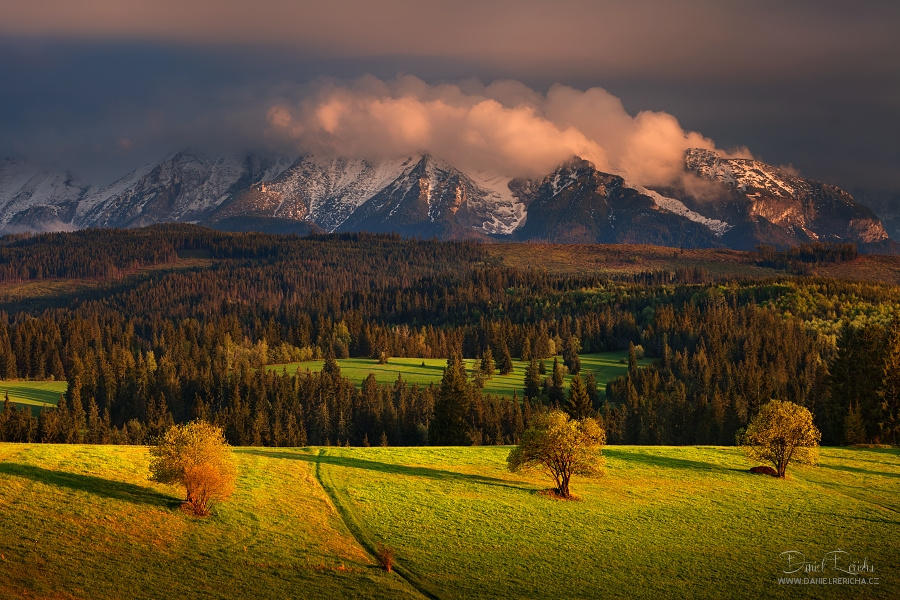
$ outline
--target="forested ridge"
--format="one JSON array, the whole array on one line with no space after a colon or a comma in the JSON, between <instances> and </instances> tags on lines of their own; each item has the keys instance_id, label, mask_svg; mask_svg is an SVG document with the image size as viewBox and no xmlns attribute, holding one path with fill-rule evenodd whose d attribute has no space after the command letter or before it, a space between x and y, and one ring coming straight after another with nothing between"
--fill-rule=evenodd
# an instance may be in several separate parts
<instances>
[{"instance_id":1,"label":"forested ridge","mask_svg":"<svg viewBox=\"0 0 900 600\"><path fill-rule=\"evenodd\" d=\"M36 416L8 405L0 416L0 431L6 440L146 443L172 422L202 417L222 426L231 443L262 445L345 444L514 443L534 414L554 405L600 416L612 443L671 444L728 444L767 399L787 399L811 408L826 444L900 442L900 286L795 276L770 279L731 278L692 268L616 275L555 273L542 268L539 247L529 268L510 268L479 243L422 241L362 234L305 237L226 233L181 225L2 238L0 242L0 281L11 283L47 278L115 278L137 267L170 263L181 257L205 257L210 263L195 268L154 271L95 295L10 305L0 315L0 378L67 379L70 388L57 409L46 409ZM400 380L391 385L346 380L333 357L394 357L448 358L448 367L440 386L419 387ZM525 398L490 398L459 367L458 357L482 357L488 350L500 369L509 356L533 362ZM565 393L558 384L551 357L563 355L557 369L578 370L577 353L632 349L628 375L611 383L602 395L588 376L585 391ZM263 365L325 357L323 373L267 373ZM641 350L655 362L638 369L635 354ZM845 259L852 250L819 248Z\"/></svg>"}]
</instances>

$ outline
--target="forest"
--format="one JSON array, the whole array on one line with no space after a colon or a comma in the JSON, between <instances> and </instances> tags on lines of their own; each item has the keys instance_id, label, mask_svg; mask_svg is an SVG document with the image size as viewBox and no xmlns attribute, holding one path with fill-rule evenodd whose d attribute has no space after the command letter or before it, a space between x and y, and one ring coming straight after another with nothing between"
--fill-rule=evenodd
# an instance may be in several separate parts
<instances>
[{"instance_id":1,"label":"forest","mask_svg":"<svg viewBox=\"0 0 900 600\"><path fill-rule=\"evenodd\" d=\"M133 230L98 230L1 238L0 243L0 287L79 280L93 282L78 293L54 293L51 286L0 304L0 380L67 380L57 407L33 411L5 400L0 419L0 435L5 441L148 443L173 423L201 418L223 427L231 444L276 446L341 445L515 444L534 415L556 407L601 419L611 444L731 444L763 403L774 398L800 403L812 410L824 444L900 443L900 287L888 283L856 282L806 275L792 268L751 277L694 268L613 273L585 270L573 273L542 267L541 246L521 245L535 254L527 267L509 265L488 243L414 240L387 235L350 234L303 237L220 232L188 225L166 225ZM336 359L350 357L416 357L448 360L440 385L378 384L373 376L360 383L342 376ZM530 362L522 397L492 397L460 367L460 358L482 358L487 354L501 371L512 357ZM628 371L600 393L591 376L580 377L568 392L561 387L561 369L577 375L579 352L628 351ZM792 265L807 261L854 261L854 249L821 247L777 254L762 248L755 261ZM313 358L326 360L321 373L266 371L265 365ZM649 366L638 367L637 354L653 359ZM187 267L174 267L180 259L197 259Z\"/></svg>"}]
</instances>

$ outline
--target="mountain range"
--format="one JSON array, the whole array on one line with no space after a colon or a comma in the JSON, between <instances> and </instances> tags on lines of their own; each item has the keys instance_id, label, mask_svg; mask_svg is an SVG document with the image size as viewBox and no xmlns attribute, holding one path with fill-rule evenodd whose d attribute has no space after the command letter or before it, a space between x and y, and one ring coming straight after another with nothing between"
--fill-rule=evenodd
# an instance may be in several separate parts
<instances>
[{"instance_id":1,"label":"mountain range","mask_svg":"<svg viewBox=\"0 0 900 600\"><path fill-rule=\"evenodd\" d=\"M873 251L891 251L896 248L878 217L839 187L806 179L789 170L750 159L725 158L710 150L688 149L683 158L688 183L649 189L596 169L591 163L575 156L542 177L510 178L486 172L464 171L438 157L426 154L390 160L371 160L310 155L286 158L255 155L212 157L184 150L161 161L135 170L106 186L85 185L68 173L42 169L22 160L5 159L0 164L0 228L6 232L58 230L93 227L136 227L162 222L193 222L221 229L303 233L318 232L394 232L408 236L451 239L474 238L584 243L641 243L685 247L726 247L749 250L762 243L782 247L811 242L851 242Z\"/></svg>"}]
</instances>

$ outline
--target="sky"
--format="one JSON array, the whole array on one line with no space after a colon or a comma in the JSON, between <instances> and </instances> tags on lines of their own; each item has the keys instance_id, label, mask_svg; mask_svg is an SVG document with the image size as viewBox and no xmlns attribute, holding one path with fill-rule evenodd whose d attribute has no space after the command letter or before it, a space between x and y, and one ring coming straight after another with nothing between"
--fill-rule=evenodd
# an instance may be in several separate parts
<instances>
[{"instance_id":1,"label":"sky","mask_svg":"<svg viewBox=\"0 0 900 600\"><path fill-rule=\"evenodd\" d=\"M685 145L699 145L797 168L802 174L854 189L900 192L900 2L742 2L693 0L689 2L518 1L332 0L328 2L201 0L138 2L131 0L0 0L0 153L69 168L89 180L101 181L185 147L214 151L325 149L366 154L422 148L512 171L534 171L572 150L645 183L656 183Z\"/></svg>"}]
</instances>

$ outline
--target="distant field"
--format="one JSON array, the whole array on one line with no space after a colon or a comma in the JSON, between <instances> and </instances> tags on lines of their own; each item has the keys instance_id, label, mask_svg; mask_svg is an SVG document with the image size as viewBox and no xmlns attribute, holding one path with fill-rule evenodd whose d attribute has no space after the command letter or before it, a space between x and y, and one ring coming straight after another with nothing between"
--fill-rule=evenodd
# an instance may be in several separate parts
<instances>
[{"instance_id":1,"label":"distant field","mask_svg":"<svg viewBox=\"0 0 900 600\"><path fill-rule=\"evenodd\" d=\"M756 265L757 256L753 253L726 249L686 249L632 244L604 245L526 243L508 244L497 243L484 246L491 256L512 267L529 268L535 266L535 256L540 256L539 268L558 273L600 273L608 275L629 274L648 271L702 268L713 276L759 278L791 276L786 272ZM896 285L900 283L900 256L861 255L854 260L837 264L810 265L813 275L854 281L878 281Z\"/></svg>"},{"instance_id":2,"label":"distant field","mask_svg":"<svg viewBox=\"0 0 900 600\"><path fill-rule=\"evenodd\" d=\"M751 475L738 449L714 447L609 447L605 476L592 481L572 480L577 502L554 501L538 493L549 485L539 476L507 473L504 462L509 448L236 448L239 478L236 494L203 521L178 510L180 490L147 481L148 451L142 447L0 444L0 598L249 598L568 598L896 598L900 579L900 452L895 449L823 449L821 466L794 469L786 481ZM874 566L879 586L779 585L785 550L799 550L814 563L838 548ZM396 550L396 573L380 571L369 550L381 542Z\"/></svg>"},{"instance_id":3,"label":"distant field","mask_svg":"<svg viewBox=\"0 0 900 600\"><path fill-rule=\"evenodd\" d=\"M338 360L342 375L359 384L372 372L379 384L390 384L396 381L399 373L408 384L418 384L422 387L432 383L439 385L447 359L390 358L387 364L379 364L376 359L351 358ZM583 375L589 370L594 372L600 391L604 391L606 383L627 372L627 352L610 352L581 355ZM529 363L524 361L513 360L513 372L507 375L496 374L485 382L484 393L512 397L514 390L518 391L518 395L521 399L525 372ZM323 360L267 365L268 370L280 372L285 369L289 373L306 370L317 372L322 369ZM481 362L476 359L466 359L466 366L470 377ZM552 368L553 358L544 361L549 375ZM653 361L649 359L641 359L638 364L646 365ZM567 389L572 377L567 375L565 379L565 385Z\"/></svg>"},{"instance_id":4,"label":"distant field","mask_svg":"<svg viewBox=\"0 0 900 600\"><path fill-rule=\"evenodd\" d=\"M38 381L16 380L0 380L0 404L8 392L11 403L22 406L29 406L36 411L45 406L53 407L57 405L60 395L67 391L67 381Z\"/></svg>"},{"instance_id":5,"label":"distant field","mask_svg":"<svg viewBox=\"0 0 900 600\"><path fill-rule=\"evenodd\" d=\"M212 259L192 257L177 258L175 262L149 265L133 269L116 278L61 278L39 279L20 282L0 282L0 305L36 300L59 299L70 297L74 298L89 291L136 283L157 272L210 267L213 263Z\"/></svg>"}]
</instances>

